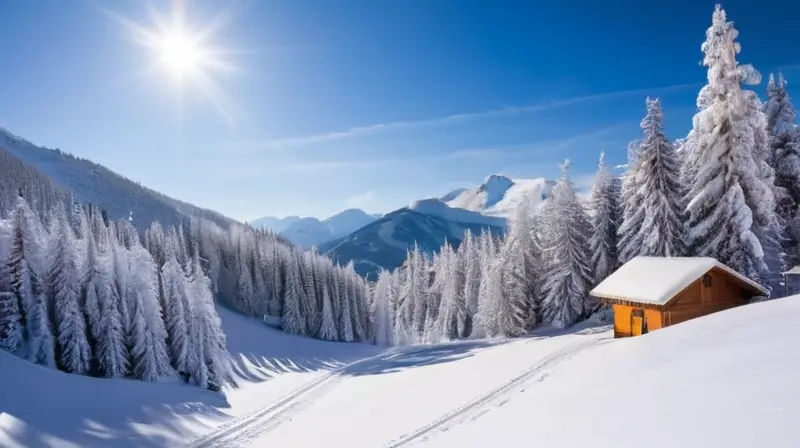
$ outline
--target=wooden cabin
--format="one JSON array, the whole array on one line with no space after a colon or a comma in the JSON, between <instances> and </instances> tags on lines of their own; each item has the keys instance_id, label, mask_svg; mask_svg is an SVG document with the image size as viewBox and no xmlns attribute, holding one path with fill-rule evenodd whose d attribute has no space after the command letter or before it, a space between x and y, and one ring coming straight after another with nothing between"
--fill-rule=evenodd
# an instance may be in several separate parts
<instances>
[{"instance_id":1,"label":"wooden cabin","mask_svg":"<svg viewBox=\"0 0 800 448\"><path fill-rule=\"evenodd\" d=\"M613 307L615 337L635 336L701 316L748 303L754 297L767 295L768 291L757 283L712 258L706 257L636 257L625 264L592 290L590 294Z\"/></svg>"}]
</instances>

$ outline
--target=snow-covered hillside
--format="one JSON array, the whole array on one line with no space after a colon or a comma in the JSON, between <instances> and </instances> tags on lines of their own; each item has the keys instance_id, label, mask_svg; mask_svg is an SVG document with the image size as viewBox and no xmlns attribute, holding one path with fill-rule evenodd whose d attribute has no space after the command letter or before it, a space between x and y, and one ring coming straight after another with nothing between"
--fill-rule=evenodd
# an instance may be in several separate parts
<instances>
[{"instance_id":1,"label":"snow-covered hillside","mask_svg":"<svg viewBox=\"0 0 800 448\"><path fill-rule=\"evenodd\" d=\"M632 441L646 441L648 447L754 446L793 447L799 438L798 419L800 348L794 338L800 322L800 295L724 311L635 338L615 340L606 326L574 328L567 334L544 329L525 339L470 341L388 350L361 344L329 343L294 337L270 329L254 321L220 309L236 361L239 388L225 390L228 397L177 383L152 384L136 381L94 379L64 374L27 363L5 353L0 353L0 446L130 446L279 447L341 445L353 447L395 447L418 444L440 447L503 446L534 438L546 447L618 447Z\"/></svg>"},{"instance_id":2,"label":"snow-covered hillside","mask_svg":"<svg viewBox=\"0 0 800 448\"><path fill-rule=\"evenodd\" d=\"M794 337L800 322L800 295L728 310L634 338L614 340L608 328L586 326L564 333L542 330L527 339L472 341L389 350L367 345L322 342L284 334L225 310L220 310L236 362L239 389L226 389L226 396L177 383L152 384L136 381L94 379L47 370L0 351L0 447L58 446L264 446L279 447L337 445L356 447L396 447L419 443L440 447L475 447L511 444L532 437L549 447L620 447L619 421L625 421L624 441L646 440L649 447L753 446L794 447L800 435L796 422L798 418L800 347ZM353 431L352 422L359 422L359 430Z\"/></svg>"},{"instance_id":3,"label":"snow-covered hillside","mask_svg":"<svg viewBox=\"0 0 800 448\"><path fill-rule=\"evenodd\" d=\"M141 230L148 227L154 221L158 221L163 225L179 225L185 216L204 217L226 228L233 221L218 213L183 202L147 188L96 163L67 154L61 151L38 146L0 127L0 146L19 159L48 177L56 184L70 191L78 201L97 205L106 210L112 220L127 218L132 214L134 226Z\"/></svg>"},{"instance_id":4,"label":"snow-covered hillside","mask_svg":"<svg viewBox=\"0 0 800 448\"><path fill-rule=\"evenodd\" d=\"M460 208L477 212L490 216L494 216L506 218L510 217L522 200L529 198L534 203L533 207L534 211L544 204L556 182L542 178L526 179L513 179L500 175L489 175L481 185L471 189L460 189L439 198L451 207Z\"/></svg>"}]
</instances>

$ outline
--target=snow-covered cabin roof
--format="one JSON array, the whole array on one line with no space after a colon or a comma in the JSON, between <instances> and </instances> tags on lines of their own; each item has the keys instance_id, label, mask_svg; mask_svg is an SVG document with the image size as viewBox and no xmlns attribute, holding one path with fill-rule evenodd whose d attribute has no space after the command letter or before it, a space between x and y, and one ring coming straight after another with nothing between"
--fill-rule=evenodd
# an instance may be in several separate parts
<instances>
[{"instance_id":1,"label":"snow-covered cabin roof","mask_svg":"<svg viewBox=\"0 0 800 448\"><path fill-rule=\"evenodd\" d=\"M592 296L627 300L635 302L659 305L664 305L681 291L710 270L715 267L725 271L765 295L769 292L762 286L711 257L650 257L640 256L632 259L609 276L590 292Z\"/></svg>"}]
</instances>

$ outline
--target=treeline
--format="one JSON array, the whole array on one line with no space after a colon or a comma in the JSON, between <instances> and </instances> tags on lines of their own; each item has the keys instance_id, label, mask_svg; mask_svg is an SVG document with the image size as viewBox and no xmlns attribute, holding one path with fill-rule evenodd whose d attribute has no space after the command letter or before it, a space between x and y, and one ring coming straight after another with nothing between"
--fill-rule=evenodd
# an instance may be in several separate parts
<instances>
[{"instance_id":1,"label":"treeline","mask_svg":"<svg viewBox=\"0 0 800 448\"><path fill-rule=\"evenodd\" d=\"M42 365L77 374L107 377L126 377L152 381L176 375L199 386L216 389L231 379L226 339L213 303L210 278L203 271L198 251L188 246L177 229L170 228L163 241L163 251L157 261L143 245L138 232L126 221L108 222L98 208L76 206L68 211L59 205L42 219L20 195L8 221L2 221L0 289L0 347Z\"/></svg>"},{"instance_id":2,"label":"treeline","mask_svg":"<svg viewBox=\"0 0 800 448\"><path fill-rule=\"evenodd\" d=\"M432 259L412 249L403 266L394 272L382 271L374 288L372 307L376 342L399 345L499 335L516 337L543 323L565 328L588 317L600 307L587 293L623 263L636 256L709 256L772 289L774 297L783 270L800 262L800 133L783 76L770 76L765 104L743 85L760 83L760 74L750 66L737 63L738 33L718 5L702 49L709 82L700 90L691 133L673 145L664 134L662 105L658 99L646 100L647 113L641 124L643 138L629 146L627 170L618 178L612 175L601 154L600 165L588 207L578 200L568 176L567 162L547 204L534 216L527 201L517 211L502 242L486 234L476 238L468 234L457 251L446 244Z\"/></svg>"},{"instance_id":3,"label":"treeline","mask_svg":"<svg viewBox=\"0 0 800 448\"><path fill-rule=\"evenodd\" d=\"M274 233L243 226L235 226L226 230L204 219L193 219L189 228L189 239L196 241L202 258L207 261L213 290L219 301L246 315L264 319L268 323L273 323L290 333L333 341L370 341L372 336L372 325L369 312L370 289L368 283L356 273L352 263L342 267L313 251L305 251L287 243ZM156 232L149 232L151 249L155 254L161 251L151 243L161 239Z\"/></svg>"}]
</instances>

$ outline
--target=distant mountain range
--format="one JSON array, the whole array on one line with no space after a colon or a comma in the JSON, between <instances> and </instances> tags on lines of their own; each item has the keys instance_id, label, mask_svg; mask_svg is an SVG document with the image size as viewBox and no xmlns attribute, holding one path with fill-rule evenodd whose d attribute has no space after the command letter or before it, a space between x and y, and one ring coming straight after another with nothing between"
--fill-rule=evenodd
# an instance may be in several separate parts
<instances>
[{"instance_id":1,"label":"distant mountain range","mask_svg":"<svg viewBox=\"0 0 800 448\"><path fill-rule=\"evenodd\" d=\"M345 236L381 218L383 214L369 214L359 209L348 209L323 220L312 217L306 217L292 216L283 218L265 217L253 221L249 224L255 228L270 229L280 234L298 246L305 248L318 247L323 244Z\"/></svg>"},{"instance_id":2,"label":"distant mountain range","mask_svg":"<svg viewBox=\"0 0 800 448\"><path fill-rule=\"evenodd\" d=\"M512 179L498 175L491 175L483 183L472 189L458 189L439 198L429 198L417 201L408 206L392 212L344 237L319 246L319 250L341 264L353 261L358 272L372 279L381 268L397 268L406 259L406 252L416 242L425 253L434 253L446 241L457 247L468 229L474 233L489 231L499 235L505 231L506 221L523 199L530 198L536 209L542 206L550 195L555 182L544 179Z\"/></svg>"}]
</instances>

